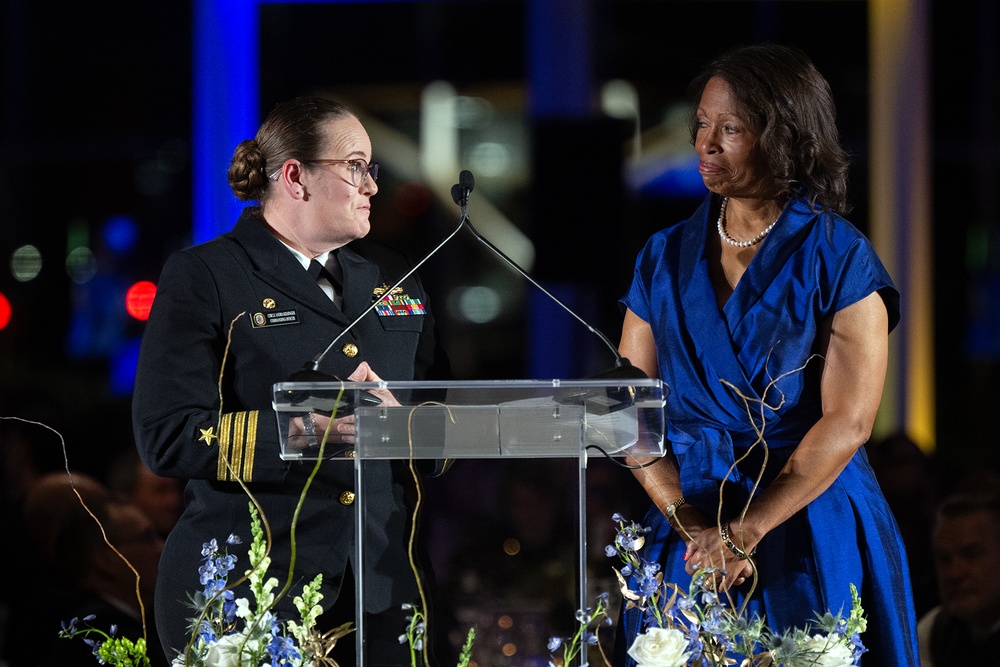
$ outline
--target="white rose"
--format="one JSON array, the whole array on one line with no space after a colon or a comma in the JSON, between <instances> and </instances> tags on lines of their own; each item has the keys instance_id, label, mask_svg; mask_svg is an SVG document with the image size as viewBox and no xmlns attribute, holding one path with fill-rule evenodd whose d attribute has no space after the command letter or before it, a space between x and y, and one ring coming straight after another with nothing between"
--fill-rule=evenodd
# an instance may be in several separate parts
<instances>
[{"instance_id":1,"label":"white rose","mask_svg":"<svg viewBox=\"0 0 1000 667\"><path fill-rule=\"evenodd\" d=\"M819 667L850 667L854 665L853 652L837 635L827 636L816 634L806 640L800 648L807 652L807 664Z\"/></svg>"},{"instance_id":2,"label":"white rose","mask_svg":"<svg viewBox=\"0 0 1000 667\"><path fill-rule=\"evenodd\" d=\"M204 660L204 664L209 667L240 667L247 662L240 660L239 655L241 647L244 652L257 650L259 643L256 639L248 641L244 632L234 634L223 636L216 642L210 645Z\"/></svg>"},{"instance_id":3,"label":"white rose","mask_svg":"<svg viewBox=\"0 0 1000 667\"><path fill-rule=\"evenodd\" d=\"M683 667L691 655L687 650L688 643L687 639L681 631L673 628L654 628L649 629L643 634L636 637L628 653L637 663L639 667Z\"/></svg>"}]
</instances>

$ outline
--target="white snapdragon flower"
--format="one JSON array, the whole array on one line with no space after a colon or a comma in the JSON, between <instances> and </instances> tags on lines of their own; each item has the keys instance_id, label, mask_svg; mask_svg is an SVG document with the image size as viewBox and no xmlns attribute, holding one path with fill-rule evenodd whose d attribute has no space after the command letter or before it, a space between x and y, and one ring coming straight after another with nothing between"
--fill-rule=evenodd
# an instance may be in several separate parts
<instances>
[{"instance_id":1,"label":"white snapdragon flower","mask_svg":"<svg viewBox=\"0 0 1000 667\"><path fill-rule=\"evenodd\" d=\"M687 651L688 643L687 639L681 631L674 628L658 628L654 627L637 636L627 653L637 662L638 667L684 667L691 654Z\"/></svg>"},{"instance_id":2,"label":"white snapdragon flower","mask_svg":"<svg viewBox=\"0 0 1000 667\"><path fill-rule=\"evenodd\" d=\"M235 613L238 618L244 619L251 618L253 614L248 600L245 598L239 598L235 600L236 607L236 611Z\"/></svg>"}]
</instances>

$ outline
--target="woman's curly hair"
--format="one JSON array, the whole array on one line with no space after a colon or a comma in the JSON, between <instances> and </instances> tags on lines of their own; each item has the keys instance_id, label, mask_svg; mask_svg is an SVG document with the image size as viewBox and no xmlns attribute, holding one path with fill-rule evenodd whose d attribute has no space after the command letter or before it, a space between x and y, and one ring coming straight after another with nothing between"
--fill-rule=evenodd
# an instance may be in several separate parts
<instances>
[{"instance_id":1,"label":"woman's curly hair","mask_svg":"<svg viewBox=\"0 0 1000 667\"><path fill-rule=\"evenodd\" d=\"M794 48L771 44L759 44L733 49L709 64L691 83L690 92L696 106L709 79L718 77L728 84L740 108L741 116L758 138L758 145L774 177L776 186L786 197L801 193L814 204L844 215L850 211L847 196L848 155L840 143L836 123L836 111L829 84L803 52ZM692 119L690 128L693 141L697 132L697 119Z\"/></svg>"}]
</instances>

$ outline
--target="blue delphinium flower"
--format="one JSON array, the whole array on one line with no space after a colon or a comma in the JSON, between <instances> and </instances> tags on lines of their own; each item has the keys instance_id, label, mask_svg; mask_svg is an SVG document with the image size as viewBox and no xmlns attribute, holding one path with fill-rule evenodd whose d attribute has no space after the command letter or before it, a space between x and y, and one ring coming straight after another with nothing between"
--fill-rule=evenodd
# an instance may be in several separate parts
<instances>
[{"instance_id":1,"label":"blue delphinium flower","mask_svg":"<svg viewBox=\"0 0 1000 667\"><path fill-rule=\"evenodd\" d=\"M199 568L199 581L203 588L210 586L215 580L215 572L214 567L210 567L209 565L204 565Z\"/></svg>"},{"instance_id":2,"label":"blue delphinium flower","mask_svg":"<svg viewBox=\"0 0 1000 667\"><path fill-rule=\"evenodd\" d=\"M625 557L627 552L637 551L641 547L644 540L644 536L650 529L633 522L625 526L625 520L620 514L616 513L611 518L620 525L613 545L608 545L605 550L606 555L612 557L617 554Z\"/></svg>"},{"instance_id":3,"label":"blue delphinium flower","mask_svg":"<svg viewBox=\"0 0 1000 667\"><path fill-rule=\"evenodd\" d=\"M206 598L214 598L218 593L224 589L227 581L213 578L205 578L203 591Z\"/></svg>"},{"instance_id":4,"label":"blue delphinium flower","mask_svg":"<svg viewBox=\"0 0 1000 667\"><path fill-rule=\"evenodd\" d=\"M633 551L639 548L639 539L643 537L642 535L636 535L634 531L630 528L627 528L616 537L616 544L622 549L626 551Z\"/></svg>"},{"instance_id":5,"label":"blue delphinium flower","mask_svg":"<svg viewBox=\"0 0 1000 667\"><path fill-rule=\"evenodd\" d=\"M702 605L711 606L717 605L719 601L717 593L715 591L703 590L700 596Z\"/></svg>"},{"instance_id":6,"label":"blue delphinium flower","mask_svg":"<svg viewBox=\"0 0 1000 667\"><path fill-rule=\"evenodd\" d=\"M215 554L218 550L217 540L213 538L207 542L203 544L203 547L201 553L202 556L207 559L211 559Z\"/></svg>"},{"instance_id":7,"label":"blue delphinium flower","mask_svg":"<svg viewBox=\"0 0 1000 667\"><path fill-rule=\"evenodd\" d=\"M199 630L198 635L199 639L207 644L211 644L219 640L212 626L207 619L203 619L199 625Z\"/></svg>"},{"instance_id":8,"label":"blue delphinium flower","mask_svg":"<svg viewBox=\"0 0 1000 667\"><path fill-rule=\"evenodd\" d=\"M849 640L853 648L853 658L855 664L860 664L861 656L869 650L865 647L858 632L853 632L850 637Z\"/></svg>"},{"instance_id":9,"label":"blue delphinium flower","mask_svg":"<svg viewBox=\"0 0 1000 667\"><path fill-rule=\"evenodd\" d=\"M661 566L657 563L643 563L642 572L636 572L638 594L644 597L651 597L657 590L660 583L657 577Z\"/></svg>"},{"instance_id":10,"label":"blue delphinium flower","mask_svg":"<svg viewBox=\"0 0 1000 667\"><path fill-rule=\"evenodd\" d=\"M271 640L267 646L267 650L274 664L286 664L301 660L302 656L293 640L289 638L276 633L276 630Z\"/></svg>"},{"instance_id":11,"label":"blue delphinium flower","mask_svg":"<svg viewBox=\"0 0 1000 667\"><path fill-rule=\"evenodd\" d=\"M222 608L221 610L222 618L228 625L234 622L236 617L237 609L234 592L231 590L223 590L219 599L222 601Z\"/></svg>"},{"instance_id":12,"label":"blue delphinium flower","mask_svg":"<svg viewBox=\"0 0 1000 667\"><path fill-rule=\"evenodd\" d=\"M708 610L708 613L701 625L704 630L714 635L718 638L722 638L725 631L725 629L722 623L722 611L714 607Z\"/></svg>"}]
</instances>

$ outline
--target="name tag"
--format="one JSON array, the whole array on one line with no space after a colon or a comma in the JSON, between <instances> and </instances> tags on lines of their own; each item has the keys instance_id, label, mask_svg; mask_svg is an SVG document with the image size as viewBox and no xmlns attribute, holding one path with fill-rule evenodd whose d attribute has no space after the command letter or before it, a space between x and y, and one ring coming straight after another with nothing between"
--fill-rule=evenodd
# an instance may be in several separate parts
<instances>
[{"instance_id":1,"label":"name tag","mask_svg":"<svg viewBox=\"0 0 1000 667\"><path fill-rule=\"evenodd\" d=\"M299 323L296 310L284 310L286 311L268 312L258 312L253 315L252 319L253 327L257 328L273 326L279 326Z\"/></svg>"}]
</instances>

